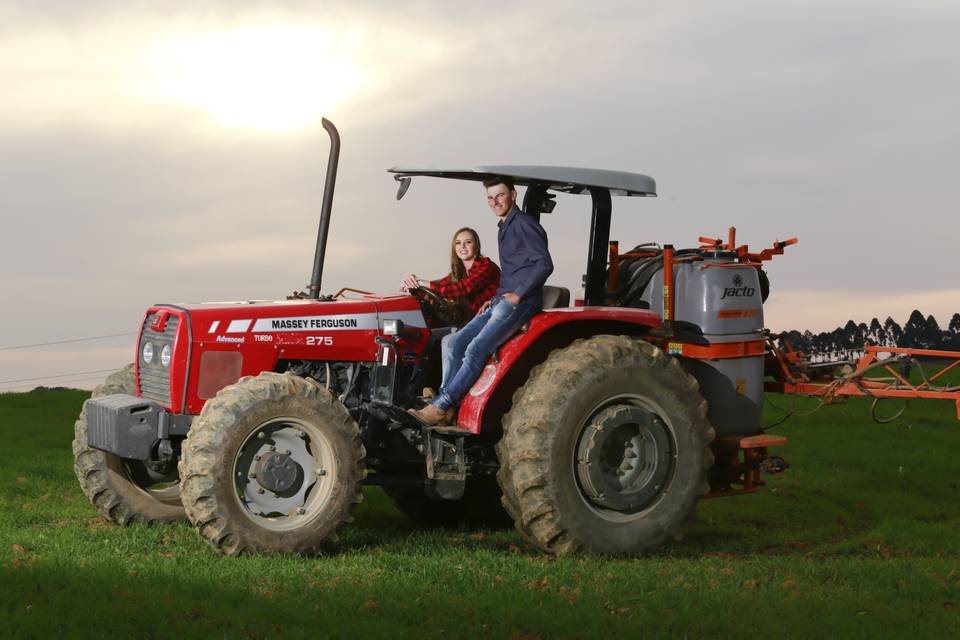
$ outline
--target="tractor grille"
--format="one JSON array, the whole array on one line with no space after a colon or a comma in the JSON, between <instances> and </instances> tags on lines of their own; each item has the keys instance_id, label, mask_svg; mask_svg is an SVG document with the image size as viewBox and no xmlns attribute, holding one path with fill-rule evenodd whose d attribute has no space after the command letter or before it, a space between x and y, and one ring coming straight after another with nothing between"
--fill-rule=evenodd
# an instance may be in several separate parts
<instances>
[{"instance_id":1,"label":"tractor grille","mask_svg":"<svg viewBox=\"0 0 960 640\"><path fill-rule=\"evenodd\" d=\"M156 314L152 313L147 315L141 333L140 342L138 346L138 361L139 383L142 397L155 401L167 407L171 406L170 373L170 367L164 367L160 360L160 354L164 346L169 344L172 350L177 329L180 321L179 317L171 314L167 320L163 332L156 332L149 328ZM146 342L152 343L154 351L152 363L145 363L143 356L143 349ZM172 355L170 366L174 365Z\"/></svg>"},{"instance_id":2,"label":"tractor grille","mask_svg":"<svg viewBox=\"0 0 960 640\"><path fill-rule=\"evenodd\" d=\"M147 369L141 368L140 373L140 387L142 397L156 401L166 406L170 406L169 376L167 372L154 369Z\"/></svg>"}]
</instances>

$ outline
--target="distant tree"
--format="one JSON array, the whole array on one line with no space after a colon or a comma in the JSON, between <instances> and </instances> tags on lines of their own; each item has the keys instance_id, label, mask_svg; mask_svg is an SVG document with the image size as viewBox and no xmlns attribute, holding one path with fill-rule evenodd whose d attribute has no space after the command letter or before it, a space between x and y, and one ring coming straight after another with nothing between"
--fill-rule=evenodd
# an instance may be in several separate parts
<instances>
[{"instance_id":1,"label":"distant tree","mask_svg":"<svg viewBox=\"0 0 960 640\"><path fill-rule=\"evenodd\" d=\"M952 318L948 326L946 333L946 340L945 340L947 348L954 350L960 349L960 313L955 313Z\"/></svg>"},{"instance_id":2,"label":"distant tree","mask_svg":"<svg viewBox=\"0 0 960 640\"><path fill-rule=\"evenodd\" d=\"M841 345L840 349L851 349L858 346L858 342L859 330L858 325L851 320L850 319L842 329L837 329L840 333L837 342Z\"/></svg>"},{"instance_id":3,"label":"distant tree","mask_svg":"<svg viewBox=\"0 0 960 640\"><path fill-rule=\"evenodd\" d=\"M847 342L847 334L842 327L839 327L829 334L828 342L833 350L842 350L846 348Z\"/></svg>"},{"instance_id":4,"label":"distant tree","mask_svg":"<svg viewBox=\"0 0 960 640\"><path fill-rule=\"evenodd\" d=\"M923 348L924 341L924 337L926 330L926 319L918 310L914 310L903 328L903 336L901 342L901 346L912 348Z\"/></svg>"},{"instance_id":5,"label":"distant tree","mask_svg":"<svg viewBox=\"0 0 960 640\"><path fill-rule=\"evenodd\" d=\"M892 317L888 316L882 325L875 316L868 324L862 322L858 324L852 320L848 320L846 324L831 331L815 333L809 330L792 330L785 333L786 337L794 349L808 353L817 353L828 354L839 351L859 349L868 341L879 346L960 350L960 313L954 313L946 329L941 328L934 316L930 315L925 317L919 310L914 310L902 328Z\"/></svg>"},{"instance_id":6,"label":"distant tree","mask_svg":"<svg viewBox=\"0 0 960 640\"><path fill-rule=\"evenodd\" d=\"M922 339L925 348L932 349L942 348L946 340L944 334L941 330L934 316L930 315L925 319L925 324Z\"/></svg>"},{"instance_id":7,"label":"distant tree","mask_svg":"<svg viewBox=\"0 0 960 640\"><path fill-rule=\"evenodd\" d=\"M817 334L813 341L814 350L820 352L827 352L836 350L836 347L834 343L834 338L832 333L822 332Z\"/></svg>"},{"instance_id":8,"label":"distant tree","mask_svg":"<svg viewBox=\"0 0 960 640\"><path fill-rule=\"evenodd\" d=\"M805 343L803 334L796 330L792 330L785 333L785 335L787 340L794 350L805 352L809 351L808 347Z\"/></svg>"},{"instance_id":9,"label":"distant tree","mask_svg":"<svg viewBox=\"0 0 960 640\"><path fill-rule=\"evenodd\" d=\"M811 351L816 351L818 352L826 350L825 344L824 333L820 333L814 334L810 342L811 346Z\"/></svg>"},{"instance_id":10,"label":"distant tree","mask_svg":"<svg viewBox=\"0 0 960 640\"><path fill-rule=\"evenodd\" d=\"M889 315L884 324L884 328L887 338L887 344L884 346L901 346L903 330Z\"/></svg>"},{"instance_id":11,"label":"distant tree","mask_svg":"<svg viewBox=\"0 0 960 640\"><path fill-rule=\"evenodd\" d=\"M884 345L886 336L883 328L875 316L871 321L867 334L867 338L873 345Z\"/></svg>"},{"instance_id":12,"label":"distant tree","mask_svg":"<svg viewBox=\"0 0 960 640\"><path fill-rule=\"evenodd\" d=\"M960 313L955 313L949 323L948 330L951 333L955 335L960 333Z\"/></svg>"}]
</instances>

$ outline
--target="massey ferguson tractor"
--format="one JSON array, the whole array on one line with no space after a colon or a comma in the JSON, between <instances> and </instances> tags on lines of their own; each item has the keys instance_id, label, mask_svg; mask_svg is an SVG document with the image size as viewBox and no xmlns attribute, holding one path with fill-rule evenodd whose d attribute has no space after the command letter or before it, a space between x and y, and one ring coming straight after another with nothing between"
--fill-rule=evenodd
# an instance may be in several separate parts
<instances>
[{"instance_id":1,"label":"massey ferguson tractor","mask_svg":"<svg viewBox=\"0 0 960 640\"><path fill-rule=\"evenodd\" d=\"M692 250L646 244L622 254L609 237L613 196L656 196L655 180L633 173L549 166L487 166L461 170L393 168L401 198L415 176L477 181L504 174L526 188L522 207L528 216L553 213L556 193L581 194L590 204L589 251L582 299L571 304L568 290L545 286L545 308L494 354L462 403L454 426L423 427L405 410L422 405L423 388L439 386L439 319L447 302L426 290L383 296L347 288L322 296L321 279L340 145L336 127L324 119L331 143L312 278L308 291L275 301L155 305L146 310L139 332L135 363L107 378L86 403L75 427L75 470L83 490L99 512L119 525L188 519L212 548L229 556L249 552L312 553L335 540L361 500L363 485L378 485L412 518L436 524L512 522L527 541L548 553L640 554L679 534L701 498L757 492L764 474L783 471L786 462L767 451L786 440L763 432L760 412L765 391L816 396L824 403L849 396L947 398L960 404L960 388L910 383L896 363L917 351L869 346L838 378L835 367L818 366L764 329L763 306L769 284L761 265L796 240L786 240L756 254L736 244L734 229L725 241L705 238ZM884 379L866 375L881 368L893 375Z\"/></svg>"}]
</instances>

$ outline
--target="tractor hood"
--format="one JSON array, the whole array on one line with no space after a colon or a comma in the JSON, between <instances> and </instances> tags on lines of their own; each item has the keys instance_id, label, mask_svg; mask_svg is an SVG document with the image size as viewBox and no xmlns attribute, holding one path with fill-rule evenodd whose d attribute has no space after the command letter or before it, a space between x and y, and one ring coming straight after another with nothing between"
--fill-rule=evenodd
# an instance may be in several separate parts
<instances>
[{"instance_id":1,"label":"tractor hood","mask_svg":"<svg viewBox=\"0 0 960 640\"><path fill-rule=\"evenodd\" d=\"M328 301L301 299L273 301L247 301L175 304L155 307L183 310L188 316L196 339L213 336L248 336L261 333L354 330L380 331L383 319L400 319L409 327L426 328L418 301L411 296L380 296L366 295L361 298L340 298Z\"/></svg>"}]
</instances>

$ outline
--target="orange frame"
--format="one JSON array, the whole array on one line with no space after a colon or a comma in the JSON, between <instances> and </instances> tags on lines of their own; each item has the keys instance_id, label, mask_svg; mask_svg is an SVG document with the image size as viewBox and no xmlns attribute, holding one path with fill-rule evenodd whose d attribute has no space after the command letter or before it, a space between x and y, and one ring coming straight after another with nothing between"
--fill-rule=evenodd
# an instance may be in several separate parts
<instances>
[{"instance_id":1,"label":"orange frame","mask_svg":"<svg viewBox=\"0 0 960 640\"><path fill-rule=\"evenodd\" d=\"M772 344L768 344L771 356L776 361L783 380L766 383L765 389L769 391L823 398L826 405L839 398L856 397L953 400L956 404L957 417L960 421L960 387L933 388L932 383L960 365L960 352L893 347L865 346L863 356L858 360L855 370L843 377L830 382L811 382L803 374L797 375L790 365L799 363L802 359L802 353L794 351L784 340L788 350L784 352ZM926 380L918 384L911 383L880 358L881 354L899 354L943 358L953 361ZM875 380L864 376L867 372L880 368L893 375L893 380Z\"/></svg>"}]
</instances>

